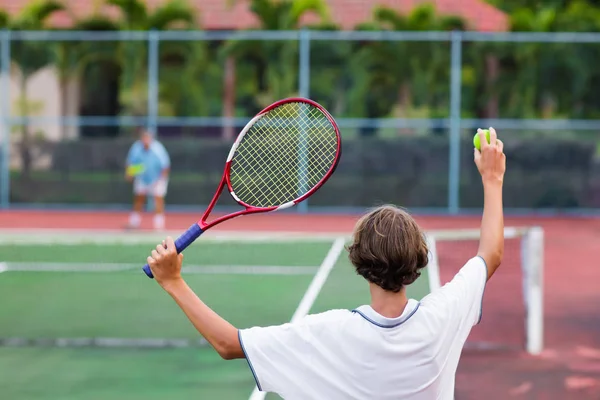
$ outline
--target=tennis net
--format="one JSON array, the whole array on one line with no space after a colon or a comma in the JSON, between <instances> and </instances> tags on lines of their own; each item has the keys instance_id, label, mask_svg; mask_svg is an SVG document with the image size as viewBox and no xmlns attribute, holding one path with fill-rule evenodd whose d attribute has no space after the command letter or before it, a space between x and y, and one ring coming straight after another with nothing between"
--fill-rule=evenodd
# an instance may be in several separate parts
<instances>
[{"instance_id":1,"label":"tennis net","mask_svg":"<svg viewBox=\"0 0 600 400\"><path fill-rule=\"evenodd\" d=\"M484 296L482 322L474 328L468 342L468 347L487 348L521 348L532 354L539 354L543 348L543 265L544 231L538 227L527 227L517 228L511 227L505 229L505 250L502 264L491 280L487 283ZM428 268L430 284L432 290L446 283L453 277L469 258L477 255L480 233L478 229L433 231L428 234L432 257Z\"/></svg>"}]
</instances>

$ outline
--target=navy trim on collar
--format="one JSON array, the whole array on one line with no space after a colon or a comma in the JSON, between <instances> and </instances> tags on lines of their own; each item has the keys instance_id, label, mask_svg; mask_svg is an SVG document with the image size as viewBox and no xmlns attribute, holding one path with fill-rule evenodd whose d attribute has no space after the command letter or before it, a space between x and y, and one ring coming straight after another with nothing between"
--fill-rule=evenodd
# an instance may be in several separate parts
<instances>
[{"instance_id":1,"label":"navy trim on collar","mask_svg":"<svg viewBox=\"0 0 600 400\"><path fill-rule=\"evenodd\" d=\"M358 314L371 323L382 328L394 328L404 323L414 315L420 306L420 302L412 299L409 299L405 310L401 316L394 318L388 318L382 316L376 312L369 306L365 305L351 311Z\"/></svg>"}]
</instances>

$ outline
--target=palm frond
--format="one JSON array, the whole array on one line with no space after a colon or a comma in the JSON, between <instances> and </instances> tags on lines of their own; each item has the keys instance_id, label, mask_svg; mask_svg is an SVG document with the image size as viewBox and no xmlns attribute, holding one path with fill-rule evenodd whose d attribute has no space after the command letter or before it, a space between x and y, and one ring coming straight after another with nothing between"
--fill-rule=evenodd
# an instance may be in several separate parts
<instances>
[{"instance_id":1,"label":"palm frond","mask_svg":"<svg viewBox=\"0 0 600 400\"><path fill-rule=\"evenodd\" d=\"M394 9L384 6L374 8L374 16L375 24L381 25L379 27L385 27L392 30L405 30L408 24L406 16L399 13Z\"/></svg>"},{"instance_id":2,"label":"palm frond","mask_svg":"<svg viewBox=\"0 0 600 400\"><path fill-rule=\"evenodd\" d=\"M171 0L165 3L164 3L151 13L148 18L148 28L153 29L164 30L174 23L182 23L188 28L195 25L196 17L196 11L186 0Z\"/></svg>"},{"instance_id":3,"label":"palm frond","mask_svg":"<svg viewBox=\"0 0 600 400\"><path fill-rule=\"evenodd\" d=\"M440 18L439 23L439 29L447 31L458 30L467 30L467 22L462 17L458 16L445 16Z\"/></svg>"},{"instance_id":4,"label":"palm frond","mask_svg":"<svg viewBox=\"0 0 600 400\"><path fill-rule=\"evenodd\" d=\"M5 11L1 10L0 11L0 28L6 28L9 24L9 16Z\"/></svg>"},{"instance_id":5,"label":"palm frond","mask_svg":"<svg viewBox=\"0 0 600 400\"><path fill-rule=\"evenodd\" d=\"M408 26L410 30L420 31L429 30L435 27L437 20L437 15L435 5L427 3L425 3L416 7L409 13L407 18Z\"/></svg>"},{"instance_id":6,"label":"palm frond","mask_svg":"<svg viewBox=\"0 0 600 400\"><path fill-rule=\"evenodd\" d=\"M320 17L322 21L328 21L330 17L329 13L329 9L327 3L323 0L292 0L291 5L290 16L291 22L295 25L297 25L301 17L308 12L314 12Z\"/></svg>"},{"instance_id":7,"label":"palm frond","mask_svg":"<svg viewBox=\"0 0 600 400\"><path fill-rule=\"evenodd\" d=\"M93 15L76 21L73 27L74 30L89 31L114 31L119 30L119 26L117 22L110 18L110 17L99 14Z\"/></svg>"},{"instance_id":8,"label":"palm frond","mask_svg":"<svg viewBox=\"0 0 600 400\"><path fill-rule=\"evenodd\" d=\"M11 24L13 29L23 29L21 30L29 29L33 30L42 28L49 17L56 12L65 10L65 8L61 2L50 0L35 0L24 7Z\"/></svg>"},{"instance_id":9,"label":"palm frond","mask_svg":"<svg viewBox=\"0 0 600 400\"><path fill-rule=\"evenodd\" d=\"M148 12L147 7L144 1L136 0L106 0L107 4L117 7L121 10L122 16L122 25L128 29L142 29L146 26L148 19Z\"/></svg>"}]
</instances>

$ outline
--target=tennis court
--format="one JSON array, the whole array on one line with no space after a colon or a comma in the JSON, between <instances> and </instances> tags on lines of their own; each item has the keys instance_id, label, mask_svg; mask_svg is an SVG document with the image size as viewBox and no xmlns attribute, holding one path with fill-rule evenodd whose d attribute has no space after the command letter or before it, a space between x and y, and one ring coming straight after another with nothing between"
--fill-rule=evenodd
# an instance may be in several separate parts
<instances>
[{"instance_id":1,"label":"tennis court","mask_svg":"<svg viewBox=\"0 0 600 400\"><path fill-rule=\"evenodd\" d=\"M255 390L254 380L245 360L223 361L198 334L172 299L140 270L147 256L164 234L132 233L102 230L9 230L0 231L0 371L0 393L11 399L165 399L263 399ZM241 230L224 232L217 231L208 233L185 251L184 273L187 281L206 303L239 328L280 324L314 313L336 308L351 309L369 301L367 284L354 271L343 248L349 238L341 233L290 233L274 231L250 232ZM484 307L493 307L493 314L485 312L483 327L468 340L467 347L531 350L542 345L538 319L542 316L542 306L534 303L540 297L539 278L531 279L541 267L541 242L534 240L530 228L506 228L506 258L502 273L486 291ZM449 280L465 261L476 253L479 233L477 229L454 229L449 231L427 231L431 252L430 264L408 292L409 297L420 299L432 289ZM499 319L506 328L497 329ZM486 328L485 320L495 321Z\"/></svg>"},{"instance_id":2,"label":"tennis court","mask_svg":"<svg viewBox=\"0 0 600 400\"><path fill-rule=\"evenodd\" d=\"M0 348L0 392L9 399L162 399L248 399L254 388L254 380L245 360L224 362L200 337L173 301L154 282L143 275L140 268L155 243L144 236L128 242L125 238L103 242L98 236L85 239L73 236L51 236L39 236L36 244L3 243L0 247L2 258L0 281L0 336L3 342ZM239 328L288 322L296 313L317 312L333 308L353 308L368 301L367 285L353 271L343 250L342 238L292 239L273 238L201 240L185 251L186 279L203 300ZM427 274L420 278L410 295L420 298L429 290ZM313 287L307 295L312 280L325 283Z\"/></svg>"}]
</instances>

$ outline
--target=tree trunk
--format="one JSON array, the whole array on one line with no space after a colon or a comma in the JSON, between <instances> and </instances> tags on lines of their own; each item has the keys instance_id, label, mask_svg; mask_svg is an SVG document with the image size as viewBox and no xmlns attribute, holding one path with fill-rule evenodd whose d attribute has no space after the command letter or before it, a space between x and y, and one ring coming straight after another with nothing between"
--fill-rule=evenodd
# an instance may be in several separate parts
<instances>
[{"instance_id":1,"label":"tree trunk","mask_svg":"<svg viewBox=\"0 0 600 400\"><path fill-rule=\"evenodd\" d=\"M497 80L499 72L499 61L497 56L490 54L488 54L485 59L486 67L486 93L491 94L487 102L484 112L485 113L484 118L499 118L499 108L498 97L494 89L494 85Z\"/></svg>"},{"instance_id":2,"label":"tree trunk","mask_svg":"<svg viewBox=\"0 0 600 400\"><path fill-rule=\"evenodd\" d=\"M410 118L404 113L410 109L412 102L411 89L409 83L403 82L400 86L398 93L398 103L400 110L399 110L402 116L403 114L405 118ZM410 135L414 133L412 129L408 128L399 128L399 135Z\"/></svg>"},{"instance_id":3,"label":"tree trunk","mask_svg":"<svg viewBox=\"0 0 600 400\"><path fill-rule=\"evenodd\" d=\"M224 92L223 115L226 119L223 129L222 135L224 140L228 141L232 141L235 134L233 122L227 119L234 117L235 109L235 68L236 66L234 57L230 56L225 59L224 84Z\"/></svg>"}]
</instances>

